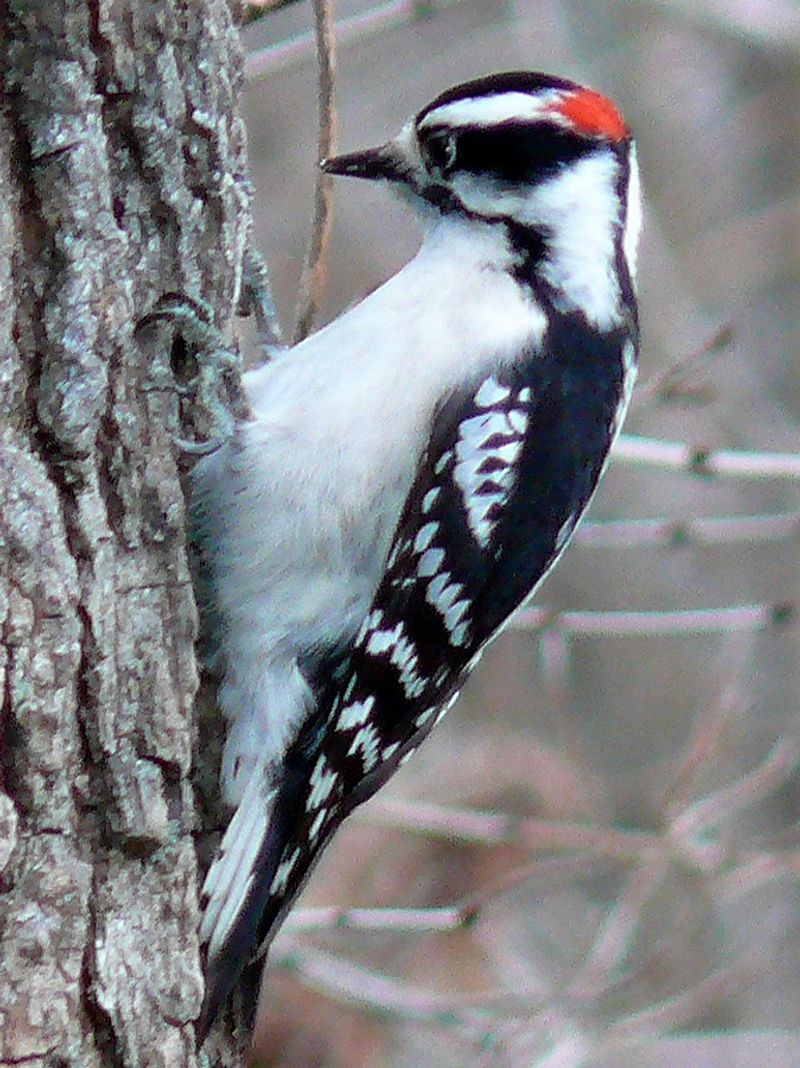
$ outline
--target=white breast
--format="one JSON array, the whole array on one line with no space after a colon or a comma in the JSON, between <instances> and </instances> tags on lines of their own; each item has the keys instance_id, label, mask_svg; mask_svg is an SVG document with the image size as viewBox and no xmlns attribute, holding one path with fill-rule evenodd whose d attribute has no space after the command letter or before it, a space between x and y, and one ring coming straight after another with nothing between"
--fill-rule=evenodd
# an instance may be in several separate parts
<instances>
[{"instance_id":1,"label":"white breast","mask_svg":"<svg viewBox=\"0 0 800 1068\"><path fill-rule=\"evenodd\" d=\"M351 639L364 617L383 570L391 539L427 439L435 406L452 392L541 341L546 319L505 270L499 229L443 222L429 237L418 256L397 276L331 325L271 363L243 376L254 417L226 447L197 465L194 479L199 535L212 562L215 608L221 624L218 638L225 681L219 695L224 712L235 721L236 752L226 753L226 783L231 801L239 798L253 764L278 759L312 699L297 669L297 656Z\"/></svg>"}]
</instances>

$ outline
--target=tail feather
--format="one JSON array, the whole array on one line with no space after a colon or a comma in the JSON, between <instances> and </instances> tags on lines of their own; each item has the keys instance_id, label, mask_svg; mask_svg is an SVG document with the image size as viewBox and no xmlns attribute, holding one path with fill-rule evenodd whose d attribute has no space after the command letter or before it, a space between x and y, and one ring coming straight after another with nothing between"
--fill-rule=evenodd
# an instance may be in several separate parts
<instances>
[{"instance_id":1,"label":"tail feather","mask_svg":"<svg viewBox=\"0 0 800 1068\"><path fill-rule=\"evenodd\" d=\"M257 956L264 957L271 941L307 880L330 835L326 834L312 855L306 855L292 869L290 877L276 879L286 862L287 843L292 843L307 776L299 772L286 777L279 790L265 786L264 775L253 776L258 782L251 781L222 841L219 855L210 869L203 887L204 914L201 923L201 940L207 947L205 998L196 1027L198 1045L203 1042L216 1016L228 998L246 966Z\"/></svg>"},{"instance_id":2,"label":"tail feather","mask_svg":"<svg viewBox=\"0 0 800 1068\"><path fill-rule=\"evenodd\" d=\"M218 854L208 871L201 892L201 903L204 909L200 929L200 940L208 946L208 954L212 957L223 943L232 924L244 904L255 869L255 859L266 835L275 791L270 788L263 769L258 769L251 777L241 802L237 807L223 837Z\"/></svg>"}]
</instances>

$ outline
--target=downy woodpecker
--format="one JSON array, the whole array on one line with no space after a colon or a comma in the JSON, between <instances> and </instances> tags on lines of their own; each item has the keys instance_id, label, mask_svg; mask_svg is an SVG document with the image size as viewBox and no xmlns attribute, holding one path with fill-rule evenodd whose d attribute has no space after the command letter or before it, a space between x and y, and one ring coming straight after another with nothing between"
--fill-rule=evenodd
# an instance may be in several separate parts
<instances>
[{"instance_id":1,"label":"downy woodpecker","mask_svg":"<svg viewBox=\"0 0 800 1068\"><path fill-rule=\"evenodd\" d=\"M420 252L395 277L324 329L242 378L252 417L237 424L230 439L196 466L193 477L195 531L211 594L219 704L228 722L221 786L234 812L204 886L201 936L207 950L207 995L198 1031L202 1037L249 959L267 947L343 818L380 788L443 716L485 647L557 562L592 496L623 418L635 377L638 337L634 279L640 215L638 168L629 128L612 102L594 90L538 73L515 71L460 85L435 98L385 146L327 160L327 173L388 182L418 210L425 231Z\"/></svg>"}]
</instances>

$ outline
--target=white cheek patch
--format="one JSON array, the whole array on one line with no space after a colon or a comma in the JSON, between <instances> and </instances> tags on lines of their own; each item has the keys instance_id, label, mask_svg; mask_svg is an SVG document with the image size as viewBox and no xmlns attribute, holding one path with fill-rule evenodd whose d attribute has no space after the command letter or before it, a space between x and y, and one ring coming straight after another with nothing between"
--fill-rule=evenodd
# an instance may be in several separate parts
<instances>
[{"instance_id":1,"label":"white cheek patch","mask_svg":"<svg viewBox=\"0 0 800 1068\"><path fill-rule=\"evenodd\" d=\"M590 322L603 331L613 329L619 322L621 296L615 263L615 240L621 221L620 205L616 190L619 167L616 157L609 151L598 150L530 190L525 202L515 213L521 222L548 235L546 253L539 269L542 277L549 282L557 296L556 306L566 312L581 310ZM638 228L634 210L628 229L632 235ZM631 255L635 240L628 239L627 255ZM634 158L631 176L636 171Z\"/></svg>"}]
</instances>

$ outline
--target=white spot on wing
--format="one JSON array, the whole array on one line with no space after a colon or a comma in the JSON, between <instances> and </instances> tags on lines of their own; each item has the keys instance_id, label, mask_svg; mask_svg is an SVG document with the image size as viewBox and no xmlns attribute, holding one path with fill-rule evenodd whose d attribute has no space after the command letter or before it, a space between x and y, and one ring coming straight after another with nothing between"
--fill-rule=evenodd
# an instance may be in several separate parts
<instances>
[{"instance_id":1,"label":"white spot on wing","mask_svg":"<svg viewBox=\"0 0 800 1068\"><path fill-rule=\"evenodd\" d=\"M398 670L399 680L408 698L412 699L419 696L425 689L426 681L418 672L418 656L415 646L405 633L402 622L398 622L394 628L379 632L371 637L367 647L367 652L374 655L388 654L389 660ZM363 722L367 722L365 716Z\"/></svg>"},{"instance_id":2,"label":"white spot on wing","mask_svg":"<svg viewBox=\"0 0 800 1068\"><path fill-rule=\"evenodd\" d=\"M419 531L414 542L414 549L418 554L427 549L434 537L440 525L436 522L428 522Z\"/></svg>"},{"instance_id":3,"label":"white spot on wing","mask_svg":"<svg viewBox=\"0 0 800 1068\"><path fill-rule=\"evenodd\" d=\"M370 715L375 703L375 698L370 696L363 701L360 701L347 705L340 711L337 723L337 729L350 730L366 722Z\"/></svg>"},{"instance_id":4,"label":"white spot on wing","mask_svg":"<svg viewBox=\"0 0 800 1068\"><path fill-rule=\"evenodd\" d=\"M434 487L427 492L424 497L422 503L422 512L427 514L432 508L434 504L441 492L441 487Z\"/></svg>"},{"instance_id":5,"label":"white spot on wing","mask_svg":"<svg viewBox=\"0 0 800 1068\"><path fill-rule=\"evenodd\" d=\"M499 383L495 378L491 377L485 380L475 395L475 402L478 407L483 408L490 408L504 401L510 394L510 388Z\"/></svg>"},{"instance_id":6,"label":"white spot on wing","mask_svg":"<svg viewBox=\"0 0 800 1068\"><path fill-rule=\"evenodd\" d=\"M319 834L328 813L328 809L321 809L316 815L309 828L308 835L309 844L314 844Z\"/></svg>"},{"instance_id":7,"label":"white spot on wing","mask_svg":"<svg viewBox=\"0 0 800 1068\"><path fill-rule=\"evenodd\" d=\"M501 408L463 420L459 428L459 437L455 448L457 462L454 471L454 478L461 491L469 527L479 544L484 548L489 544L495 525L489 514L495 505L503 505L514 483L515 470L528 420L525 412L515 407L506 412ZM495 396L500 398L494 403L504 403L511 391L499 386L493 378L485 380L476 394L476 404L482 393L485 399ZM531 396L527 387L519 392L517 400L521 402ZM506 391L500 396L499 388Z\"/></svg>"},{"instance_id":8,"label":"white spot on wing","mask_svg":"<svg viewBox=\"0 0 800 1068\"><path fill-rule=\"evenodd\" d=\"M461 600L448 609L445 614L445 623L451 634L455 631L457 625L469 607L469 602L466 600Z\"/></svg>"},{"instance_id":9,"label":"white spot on wing","mask_svg":"<svg viewBox=\"0 0 800 1068\"><path fill-rule=\"evenodd\" d=\"M369 654L374 655L379 655L388 651L394 646L398 639L400 632L400 623L394 628L376 631L371 634L367 642L366 649Z\"/></svg>"},{"instance_id":10,"label":"white spot on wing","mask_svg":"<svg viewBox=\"0 0 800 1068\"><path fill-rule=\"evenodd\" d=\"M435 575L438 571L445 558L445 554L444 549L434 548L428 550L420 557L417 568L417 574L421 577L429 577Z\"/></svg>"},{"instance_id":11,"label":"white spot on wing","mask_svg":"<svg viewBox=\"0 0 800 1068\"><path fill-rule=\"evenodd\" d=\"M434 705L427 708L417 716L414 722L417 727L422 727L429 721L436 712L438 706Z\"/></svg>"},{"instance_id":12,"label":"white spot on wing","mask_svg":"<svg viewBox=\"0 0 800 1068\"><path fill-rule=\"evenodd\" d=\"M447 572L443 572L429 583L426 592L426 600L429 604L440 612L446 612L463 590L462 584L455 582L451 582L451 575Z\"/></svg>"},{"instance_id":13,"label":"white spot on wing","mask_svg":"<svg viewBox=\"0 0 800 1068\"><path fill-rule=\"evenodd\" d=\"M379 737L373 725L366 725L355 736L347 753L348 757L354 755L360 750L363 767L365 771L370 771L377 764L379 743Z\"/></svg>"},{"instance_id":14,"label":"white spot on wing","mask_svg":"<svg viewBox=\"0 0 800 1068\"><path fill-rule=\"evenodd\" d=\"M447 450L438 460L434 468L434 473L438 475L444 471L450 462L453 454L451 450Z\"/></svg>"},{"instance_id":15,"label":"white spot on wing","mask_svg":"<svg viewBox=\"0 0 800 1068\"><path fill-rule=\"evenodd\" d=\"M322 754L318 759L311 776L310 781L311 790L306 805L308 811L319 808L327 799L331 793L337 777L336 771L328 767L326 757Z\"/></svg>"},{"instance_id":16,"label":"white spot on wing","mask_svg":"<svg viewBox=\"0 0 800 1068\"><path fill-rule=\"evenodd\" d=\"M508 419L512 429L521 436L526 430L528 419L527 414L519 409L513 408L508 413Z\"/></svg>"},{"instance_id":17,"label":"white spot on wing","mask_svg":"<svg viewBox=\"0 0 800 1068\"><path fill-rule=\"evenodd\" d=\"M283 893L285 890L292 872L300 856L301 852L300 847L296 847L294 851L285 859L280 863L277 869L270 888L270 894L276 896Z\"/></svg>"}]
</instances>

